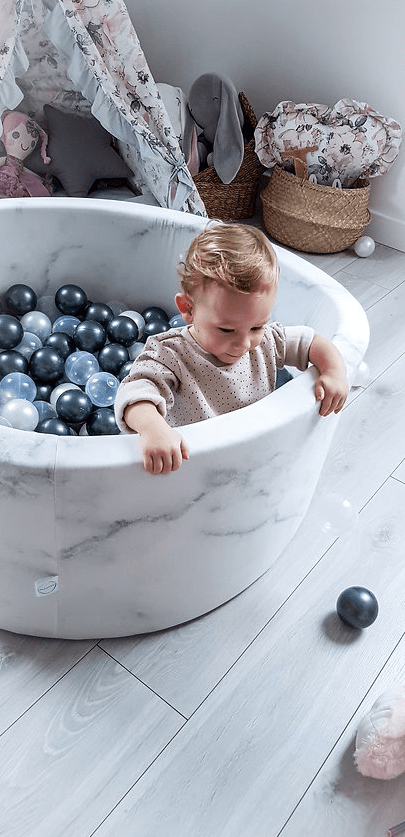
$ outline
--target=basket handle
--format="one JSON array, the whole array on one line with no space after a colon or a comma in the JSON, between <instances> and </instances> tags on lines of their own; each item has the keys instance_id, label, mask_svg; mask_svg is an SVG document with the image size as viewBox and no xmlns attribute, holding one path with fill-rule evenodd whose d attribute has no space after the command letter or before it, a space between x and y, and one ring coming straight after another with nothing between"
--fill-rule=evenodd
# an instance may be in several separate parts
<instances>
[{"instance_id":1,"label":"basket handle","mask_svg":"<svg viewBox=\"0 0 405 837\"><path fill-rule=\"evenodd\" d=\"M280 158L284 161L289 159L293 161L296 176L302 179L308 179L308 171L306 161L307 154L318 150L318 146L310 146L312 147L298 148L293 148L280 152Z\"/></svg>"}]
</instances>

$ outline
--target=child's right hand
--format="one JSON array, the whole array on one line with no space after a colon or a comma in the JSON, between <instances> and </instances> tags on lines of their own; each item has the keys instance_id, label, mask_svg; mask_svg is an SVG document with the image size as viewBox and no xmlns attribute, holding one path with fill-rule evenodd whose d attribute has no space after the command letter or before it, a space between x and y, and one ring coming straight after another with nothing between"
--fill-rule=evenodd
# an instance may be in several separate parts
<instances>
[{"instance_id":1,"label":"child's right hand","mask_svg":"<svg viewBox=\"0 0 405 837\"><path fill-rule=\"evenodd\" d=\"M182 463L183 459L188 460L189 456L189 448L183 437L175 430L171 428L164 421L165 427L161 428L158 433L154 432L149 433L148 431L142 433L141 439L144 467L147 472L154 475L158 474L163 475L179 469Z\"/></svg>"},{"instance_id":2,"label":"child's right hand","mask_svg":"<svg viewBox=\"0 0 405 837\"><path fill-rule=\"evenodd\" d=\"M142 448L144 468L149 473L155 475L163 475L179 469L182 463L183 459L188 460L189 456L189 448L183 437L174 429L170 427L152 402L142 401L130 405L125 409L124 418L129 428L135 431L140 435Z\"/></svg>"}]
</instances>

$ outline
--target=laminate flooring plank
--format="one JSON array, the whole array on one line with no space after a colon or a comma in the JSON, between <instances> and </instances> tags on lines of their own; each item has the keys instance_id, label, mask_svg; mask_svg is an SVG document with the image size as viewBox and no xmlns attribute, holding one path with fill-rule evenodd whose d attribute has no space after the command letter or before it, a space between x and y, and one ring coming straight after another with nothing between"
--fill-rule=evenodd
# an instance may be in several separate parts
<instances>
[{"instance_id":1,"label":"laminate flooring plank","mask_svg":"<svg viewBox=\"0 0 405 837\"><path fill-rule=\"evenodd\" d=\"M334 277L337 281L347 289L360 303L365 310L369 308L384 297L389 293L386 289L379 285L370 281L352 275L344 270L340 270Z\"/></svg>"},{"instance_id":2,"label":"laminate flooring plank","mask_svg":"<svg viewBox=\"0 0 405 837\"><path fill-rule=\"evenodd\" d=\"M393 290L405 281L405 252L389 248L381 244L377 244L373 254L366 258L358 258L350 262L344 269L350 274L358 278L365 279L381 286L389 290Z\"/></svg>"},{"instance_id":3,"label":"laminate flooring plank","mask_svg":"<svg viewBox=\"0 0 405 837\"><path fill-rule=\"evenodd\" d=\"M364 360L368 364L373 380L380 375L405 352L404 326L405 316L405 283L401 283L396 289L368 308L367 315L370 327L370 342Z\"/></svg>"},{"instance_id":4,"label":"laminate flooring plank","mask_svg":"<svg viewBox=\"0 0 405 837\"><path fill-rule=\"evenodd\" d=\"M25 636L0 630L0 734L45 693L96 644L94 640L77 642Z\"/></svg>"},{"instance_id":5,"label":"laminate flooring plank","mask_svg":"<svg viewBox=\"0 0 405 837\"><path fill-rule=\"evenodd\" d=\"M405 485L391 478L362 510L360 527L338 540L160 756L96 832L96 837L132 837L137 833L155 837L210 837L215 834L224 837L276 837L330 752L405 631L405 609L397 591L405 586L405 564L403 560ZM361 584L376 592L381 612L373 627L361 632L344 627L333 610L339 592L351 584Z\"/></svg>"},{"instance_id":6,"label":"laminate flooring plank","mask_svg":"<svg viewBox=\"0 0 405 837\"><path fill-rule=\"evenodd\" d=\"M88 837L99 823L106 816L184 723L184 719L102 651L97 646L1 737L0 776L0 834L4 837Z\"/></svg>"},{"instance_id":7,"label":"laminate flooring plank","mask_svg":"<svg viewBox=\"0 0 405 837\"><path fill-rule=\"evenodd\" d=\"M405 773L393 780L378 780L363 776L357 770L354 763L355 740L360 721L380 695L397 684L405 685L405 639L402 638L380 675L374 683L323 766L281 833L282 837L292 837L309 834L313 837L379 837L385 837L388 829L405 819Z\"/></svg>"},{"instance_id":8,"label":"laminate flooring plank","mask_svg":"<svg viewBox=\"0 0 405 837\"><path fill-rule=\"evenodd\" d=\"M345 409L342 415L317 488L305 519L291 542L270 570L241 595L206 616L186 625L156 634L103 641L100 645L185 716L189 717L311 569L317 563L339 534L339 526L328 528L326 501L327 499L341 528L345 526L344 518L340 525L339 518L343 500L348 497L357 511L364 505L405 457L405 436L403 429L405 410L405 358L403 358ZM397 389L399 380L402 388Z\"/></svg>"}]
</instances>

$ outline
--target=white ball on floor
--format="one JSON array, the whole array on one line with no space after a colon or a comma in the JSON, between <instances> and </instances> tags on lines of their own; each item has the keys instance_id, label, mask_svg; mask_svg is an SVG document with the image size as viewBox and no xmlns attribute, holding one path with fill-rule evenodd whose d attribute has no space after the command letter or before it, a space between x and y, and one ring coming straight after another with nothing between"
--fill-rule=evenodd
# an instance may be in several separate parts
<instances>
[{"instance_id":1,"label":"white ball on floor","mask_svg":"<svg viewBox=\"0 0 405 837\"><path fill-rule=\"evenodd\" d=\"M369 236L362 236L354 243L354 251L358 257L365 258L373 254L375 250L375 243L373 239Z\"/></svg>"}]
</instances>

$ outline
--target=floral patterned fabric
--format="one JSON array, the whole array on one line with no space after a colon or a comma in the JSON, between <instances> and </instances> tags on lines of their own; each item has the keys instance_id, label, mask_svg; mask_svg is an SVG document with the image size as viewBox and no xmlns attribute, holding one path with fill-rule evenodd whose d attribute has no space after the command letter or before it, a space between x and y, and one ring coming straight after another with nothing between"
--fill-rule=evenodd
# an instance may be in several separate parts
<instances>
[{"instance_id":1,"label":"floral patterned fabric","mask_svg":"<svg viewBox=\"0 0 405 837\"><path fill-rule=\"evenodd\" d=\"M255 150L262 164L270 168L277 164L284 165L289 151L311 149L305 156L309 179L322 185L340 185L349 189L360 178L371 178L385 173L397 157L402 138L402 129L398 122L380 115L367 104L348 99L342 99L331 108L320 104L296 104L290 101L280 102L272 113L265 113L259 121L255 133Z\"/></svg>"},{"instance_id":2,"label":"floral patterned fabric","mask_svg":"<svg viewBox=\"0 0 405 837\"><path fill-rule=\"evenodd\" d=\"M204 215L205 211L137 37L123 0L59 0L46 15L44 33L42 0L0 0L0 18L2 22L0 42L0 107L13 109L22 101L23 93L15 81L16 76L21 82L29 64L44 78L50 79L48 101L59 106L80 106L90 101L92 112L106 129L121 142L128 144L137 163L137 171L141 173L140 189L146 187L152 193L160 205ZM39 109L45 102L31 69L25 89L29 109L37 115ZM41 100L34 102L36 90Z\"/></svg>"}]
</instances>

